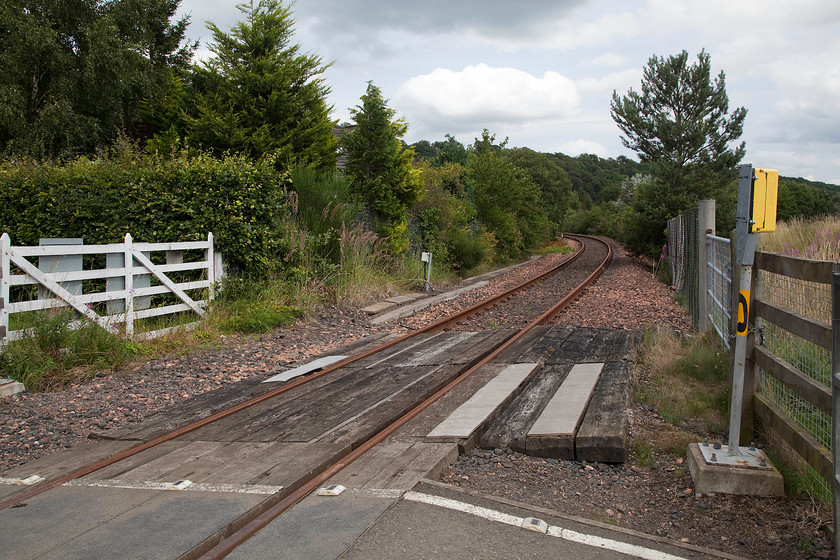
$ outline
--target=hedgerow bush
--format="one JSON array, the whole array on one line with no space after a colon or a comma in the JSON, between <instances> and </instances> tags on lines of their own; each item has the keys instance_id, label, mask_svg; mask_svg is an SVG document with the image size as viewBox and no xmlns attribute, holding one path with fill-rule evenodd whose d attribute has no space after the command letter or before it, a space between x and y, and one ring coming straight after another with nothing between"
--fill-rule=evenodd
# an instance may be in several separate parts
<instances>
[{"instance_id":1,"label":"hedgerow bush","mask_svg":"<svg viewBox=\"0 0 840 560\"><path fill-rule=\"evenodd\" d=\"M40 237L80 237L87 244L119 243L129 232L135 242L166 242L202 240L212 231L217 250L223 252L228 264L248 275L260 275L270 268L284 248L283 228L289 219L289 208L285 188L287 173L278 170L271 159L256 161L240 156L216 158L203 154L184 153L165 158L128 154L93 159L81 158L61 164L19 160L0 163L0 232L8 232L14 245L37 245Z\"/></svg>"}]
</instances>

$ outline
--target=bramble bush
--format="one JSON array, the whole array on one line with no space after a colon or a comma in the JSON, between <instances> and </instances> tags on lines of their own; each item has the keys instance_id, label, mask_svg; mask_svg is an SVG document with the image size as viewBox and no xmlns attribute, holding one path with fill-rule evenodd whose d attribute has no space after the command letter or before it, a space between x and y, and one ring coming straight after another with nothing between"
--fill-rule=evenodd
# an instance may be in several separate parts
<instances>
[{"instance_id":1,"label":"bramble bush","mask_svg":"<svg viewBox=\"0 0 840 560\"><path fill-rule=\"evenodd\" d=\"M285 189L288 173L278 170L270 158L254 161L242 156L230 156L219 159L203 154L177 154L169 159L125 153L120 155L91 159L83 157L62 164L25 160L7 161L0 164L0 231L9 233L14 245L37 245L39 238L62 237L80 237L87 244L120 243L128 232L138 242L200 241L213 232L217 250L223 252L228 263L246 275L264 275L284 250L283 227L289 220L289 207Z\"/></svg>"}]
</instances>

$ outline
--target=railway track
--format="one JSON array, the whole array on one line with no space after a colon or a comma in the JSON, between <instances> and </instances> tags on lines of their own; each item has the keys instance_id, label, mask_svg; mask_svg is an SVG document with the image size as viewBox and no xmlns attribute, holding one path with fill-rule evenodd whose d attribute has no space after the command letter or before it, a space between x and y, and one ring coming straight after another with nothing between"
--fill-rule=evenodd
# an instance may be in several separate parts
<instances>
[{"instance_id":1,"label":"railway track","mask_svg":"<svg viewBox=\"0 0 840 560\"><path fill-rule=\"evenodd\" d=\"M222 453L250 458L258 467L250 474L229 475L238 483L278 489L253 507L249 507L221 530L189 549L182 558L223 558L288 509L426 411L496 360L517 348L519 352L536 342L535 328L543 327L604 271L611 259L610 246L598 239L574 236L582 245L576 256L559 267L484 302L434 322L411 333L364 350L313 373L260 393L242 402L163 433L162 425L145 425L119 437L120 451L78 467L64 467L63 472L0 500L0 510L18 506L51 489L85 480L124 480L127 473L151 473L172 449L188 449L190 473L210 472L214 469L201 465ZM298 469L291 479L276 466L260 465L258 457L272 452L287 456L293 449Z\"/></svg>"}]
</instances>

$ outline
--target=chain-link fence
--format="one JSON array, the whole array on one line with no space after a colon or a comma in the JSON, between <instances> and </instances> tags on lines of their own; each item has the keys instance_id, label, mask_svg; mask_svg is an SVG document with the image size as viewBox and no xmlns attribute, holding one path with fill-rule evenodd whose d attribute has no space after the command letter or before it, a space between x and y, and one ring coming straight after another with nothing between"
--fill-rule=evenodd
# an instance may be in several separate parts
<instances>
[{"instance_id":1,"label":"chain-link fence","mask_svg":"<svg viewBox=\"0 0 840 560\"><path fill-rule=\"evenodd\" d=\"M678 294L683 297L696 326L700 318L699 301L699 247L698 224L699 208L693 208L668 221L668 251L672 274L672 283Z\"/></svg>"}]
</instances>

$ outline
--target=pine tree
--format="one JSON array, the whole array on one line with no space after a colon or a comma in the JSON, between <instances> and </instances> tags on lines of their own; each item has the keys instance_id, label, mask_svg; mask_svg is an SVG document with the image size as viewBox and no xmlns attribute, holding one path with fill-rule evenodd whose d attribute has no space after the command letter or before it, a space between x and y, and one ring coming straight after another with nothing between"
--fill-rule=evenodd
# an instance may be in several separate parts
<instances>
[{"instance_id":1,"label":"pine tree","mask_svg":"<svg viewBox=\"0 0 840 560\"><path fill-rule=\"evenodd\" d=\"M351 177L351 193L370 208L381 221L378 233L389 238L389 244L392 251L401 253L407 246L407 208L422 198L423 191L418 172L413 168L414 150L405 146L401 140L408 128L403 119L394 119L395 111L387 106L380 89L369 81L366 94L361 97L362 105L350 111L356 127L342 137L341 146L346 151L347 161L345 172Z\"/></svg>"},{"instance_id":2,"label":"pine tree","mask_svg":"<svg viewBox=\"0 0 840 560\"><path fill-rule=\"evenodd\" d=\"M334 121L330 120L331 107L326 101L329 90L321 76L327 67L317 55L301 53L301 47L293 42L294 29L291 9L277 0L252 1L237 7L246 16L226 34L213 23L208 24L214 41L210 49L216 56L195 69L192 79L193 104L186 119L188 142L220 154L228 151L258 157L270 153L284 163L292 161L315 165L322 169L334 169L336 160L336 140L332 132Z\"/></svg>"}]
</instances>

